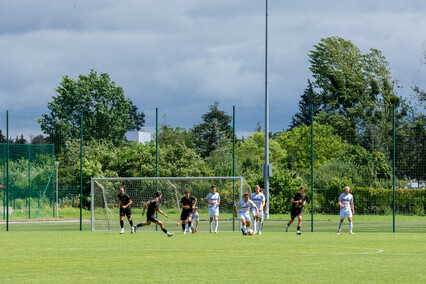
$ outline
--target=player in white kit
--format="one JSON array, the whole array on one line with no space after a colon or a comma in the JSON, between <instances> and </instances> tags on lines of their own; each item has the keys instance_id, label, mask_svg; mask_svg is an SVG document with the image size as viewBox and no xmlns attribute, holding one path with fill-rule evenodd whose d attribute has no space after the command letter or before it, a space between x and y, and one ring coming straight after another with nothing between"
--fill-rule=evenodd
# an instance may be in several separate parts
<instances>
[{"instance_id":1,"label":"player in white kit","mask_svg":"<svg viewBox=\"0 0 426 284\"><path fill-rule=\"evenodd\" d=\"M241 232L242 230L243 235L247 235L247 229L251 224L250 212L252 208L256 211L256 215L259 216L259 211L255 204L251 199L250 201L250 194L248 193L244 193L243 198L235 204L233 208L235 217L239 218L240 219L242 223L242 227ZM237 213L237 208L238 210L238 216Z\"/></svg>"},{"instance_id":2,"label":"player in white kit","mask_svg":"<svg viewBox=\"0 0 426 284\"><path fill-rule=\"evenodd\" d=\"M255 192L251 196L252 201L254 202L258 210L259 214L260 215L256 215L256 211L254 207L252 211L253 221L253 225L254 233L256 234L257 230L259 234L261 234L262 226L264 218L264 213L263 209L265 205L265 198L264 194L260 191L260 186L256 184L255 188Z\"/></svg>"},{"instance_id":3,"label":"player in white kit","mask_svg":"<svg viewBox=\"0 0 426 284\"><path fill-rule=\"evenodd\" d=\"M212 232L212 222L214 217L215 223L214 232L217 233L218 225L218 218L219 212L220 198L219 193L216 192L216 186L212 184L211 189L211 193L208 194L205 199L205 203L209 204L208 205L210 222L209 220L210 232L211 234Z\"/></svg>"},{"instance_id":4,"label":"player in white kit","mask_svg":"<svg viewBox=\"0 0 426 284\"><path fill-rule=\"evenodd\" d=\"M199 215L197 211L198 209L198 207L193 207L192 221L191 225L191 229L192 233L196 233L198 231L199 219ZM195 222L195 227L194 225Z\"/></svg>"},{"instance_id":5,"label":"player in white kit","mask_svg":"<svg viewBox=\"0 0 426 284\"><path fill-rule=\"evenodd\" d=\"M354 209L354 203L352 194L349 193L351 187L347 186L346 186L344 190L346 191L340 195L338 202L340 206L340 221L338 229L337 234L340 234L341 228L345 218L347 217L349 222L349 232L350 234L354 234L352 231L353 227L352 220L352 216L355 214Z\"/></svg>"}]
</instances>

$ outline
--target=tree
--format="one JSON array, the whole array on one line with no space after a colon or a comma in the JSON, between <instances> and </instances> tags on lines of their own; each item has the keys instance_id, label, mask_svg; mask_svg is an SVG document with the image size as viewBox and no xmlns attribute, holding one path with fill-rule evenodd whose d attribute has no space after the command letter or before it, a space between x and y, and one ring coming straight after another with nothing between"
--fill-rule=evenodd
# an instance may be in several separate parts
<instances>
[{"instance_id":1,"label":"tree","mask_svg":"<svg viewBox=\"0 0 426 284\"><path fill-rule=\"evenodd\" d=\"M304 125L310 126L312 119L312 112L311 107L313 104L313 115L315 116L320 110L320 105L319 101L318 94L315 93L312 82L308 79L308 86L305 90L299 102L299 112L294 115L291 122L290 129Z\"/></svg>"},{"instance_id":2,"label":"tree","mask_svg":"<svg viewBox=\"0 0 426 284\"><path fill-rule=\"evenodd\" d=\"M122 87L117 86L110 78L108 74L102 73L98 76L97 72L92 69L88 75L79 75L77 81L65 75L58 88L55 89L57 95L53 97L53 101L48 103L49 114L44 113L41 118L37 119L41 126L42 131L48 135L47 140L51 143L55 143L58 153L65 146L65 142L74 139L80 139L81 117L81 111L83 111L83 136L84 140L98 139L104 139L112 141L116 146L126 140L124 134L129 130L139 126L135 124L135 118L130 115L138 112L129 99L125 98Z\"/></svg>"},{"instance_id":3,"label":"tree","mask_svg":"<svg viewBox=\"0 0 426 284\"><path fill-rule=\"evenodd\" d=\"M232 129L229 123L232 121L232 117L228 115L223 111L219 110L218 107L219 103L215 102L213 105L209 106L209 112L203 115L202 118L204 122L200 124L195 126L193 130L195 137L195 145L199 154L204 158L208 157L211 152L225 145L226 145L228 139L232 138Z\"/></svg>"},{"instance_id":4,"label":"tree","mask_svg":"<svg viewBox=\"0 0 426 284\"><path fill-rule=\"evenodd\" d=\"M129 100L130 103L132 107L131 108L129 112L130 117L133 119L134 126L129 125L129 130L135 130L139 131L144 126L145 122L145 114L142 112L138 113L138 108L137 106L133 104L131 100Z\"/></svg>"},{"instance_id":5,"label":"tree","mask_svg":"<svg viewBox=\"0 0 426 284\"><path fill-rule=\"evenodd\" d=\"M2 131L0 128L0 143L7 143L7 141L6 136L4 136Z\"/></svg>"},{"instance_id":6,"label":"tree","mask_svg":"<svg viewBox=\"0 0 426 284\"><path fill-rule=\"evenodd\" d=\"M47 144L47 142L44 136L43 135L39 135L33 136L30 135L30 143L33 144Z\"/></svg>"},{"instance_id":7,"label":"tree","mask_svg":"<svg viewBox=\"0 0 426 284\"><path fill-rule=\"evenodd\" d=\"M391 128L392 118L392 105L396 104L398 115L406 116L405 101L396 96L397 82L391 78L388 63L380 51L376 49L370 49L370 53L364 54L351 42L339 37L330 37L320 41L309 54L311 65L310 69L313 74L313 87L319 90L318 96L321 110L328 114L341 119L346 126L343 133L337 133L346 138L352 138L352 143L356 144L367 128L376 127L375 131L382 131L381 137L389 137L388 132ZM389 143L385 139L384 143Z\"/></svg>"}]
</instances>

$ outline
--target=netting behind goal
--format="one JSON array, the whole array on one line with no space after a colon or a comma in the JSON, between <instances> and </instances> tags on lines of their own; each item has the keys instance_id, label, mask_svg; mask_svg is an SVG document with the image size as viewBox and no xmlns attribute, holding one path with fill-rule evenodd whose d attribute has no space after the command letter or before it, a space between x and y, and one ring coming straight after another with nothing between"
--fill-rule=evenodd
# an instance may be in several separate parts
<instances>
[{"instance_id":1,"label":"netting behind goal","mask_svg":"<svg viewBox=\"0 0 426 284\"><path fill-rule=\"evenodd\" d=\"M241 198L243 193L247 192L251 194L252 190L245 180L240 177L174 177L146 178L141 177L137 178L91 178L91 211L92 231L118 231L120 227L119 220L119 209L114 207L118 199L118 189L122 186L133 202L131 206L133 223L146 222L146 214L142 217L141 215L143 207L146 202L155 198L155 193L158 189L163 195L161 202L160 209L170 217L167 219L162 215L158 213L158 219L161 220L169 231L180 231L181 227L175 227L180 217L180 211L179 204L185 190L190 190L191 195L195 196L197 200L198 211L200 219L198 231L209 231L209 217L207 205L204 201L207 194L211 192L211 185L215 185L220 196L219 223L219 231L230 231L239 230L239 224L238 219L234 219L233 212L233 204ZM149 226L144 226L142 231L146 231L159 230L154 223ZM129 231L130 227L126 217L124 219L125 224L124 228Z\"/></svg>"}]
</instances>

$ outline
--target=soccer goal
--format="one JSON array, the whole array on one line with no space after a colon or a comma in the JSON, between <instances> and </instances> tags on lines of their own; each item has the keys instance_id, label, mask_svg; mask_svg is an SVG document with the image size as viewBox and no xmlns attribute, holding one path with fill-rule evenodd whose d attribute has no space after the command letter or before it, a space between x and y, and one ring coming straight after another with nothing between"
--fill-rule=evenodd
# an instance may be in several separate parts
<instances>
[{"instance_id":1,"label":"soccer goal","mask_svg":"<svg viewBox=\"0 0 426 284\"><path fill-rule=\"evenodd\" d=\"M240 199L245 192L252 193L251 187L248 184L242 177L127 177L120 178L91 178L91 231L119 231L119 209L114 207L118 198L118 191L119 187L123 187L132 200L131 210L134 224L146 221L146 216L141 216L144 204L148 201L154 199L156 191L161 191L163 195L160 209L170 217L167 219L159 213L158 217L165 225L168 230L173 231L179 231L181 226L175 227L180 217L180 211L179 204L185 190L190 190L190 193L197 198L197 204L200 221L199 220L198 231L209 231L209 218L208 207L204 200L207 194L211 192L211 186L216 184L216 189L220 196L219 217L219 226L218 231L232 231L239 230L239 224L238 219L235 219L233 213L233 205ZM159 229L154 225L143 227L143 231L150 231ZM125 217L125 228L129 226Z\"/></svg>"}]
</instances>

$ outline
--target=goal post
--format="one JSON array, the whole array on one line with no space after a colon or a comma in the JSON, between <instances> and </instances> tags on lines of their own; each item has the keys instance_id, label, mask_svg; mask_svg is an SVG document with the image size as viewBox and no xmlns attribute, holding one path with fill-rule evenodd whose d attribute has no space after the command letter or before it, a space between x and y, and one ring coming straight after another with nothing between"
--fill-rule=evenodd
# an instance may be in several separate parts
<instances>
[{"instance_id":1,"label":"goal post","mask_svg":"<svg viewBox=\"0 0 426 284\"><path fill-rule=\"evenodd\" d=\"M243 177L120 177L116 178L91 178L91 231L119 231L119 208L113 208L118 199L118 191L119 187L123 187L132 200L131 211L132 209L132 219L134 224L146 221L146 215L142 217L141 214L145 203L150 200L155 199L155 191L161 191L163 195L160 205L161 210L166 213L169 217L168 219L161 215L157 216L165 225L168 230L173 231L180 231L181 227L175 227L180 217L180 211L179 204L185 190L189 190L191 194L197 198L197 206L200 219L198 231L209 231L209 220L208 207L205 202L205 198L211 191L211 186L216 184L216 189L220 196L219 217L219 231L232 231L239 230L239 220L234 218L233 209L233 205L242 197L245 192L252 193L251 188ZM156 225L142 228L146 231L156 230ZM124 218L124 228L130 228L126 217Z\"/></svg>"}]
</instances>

